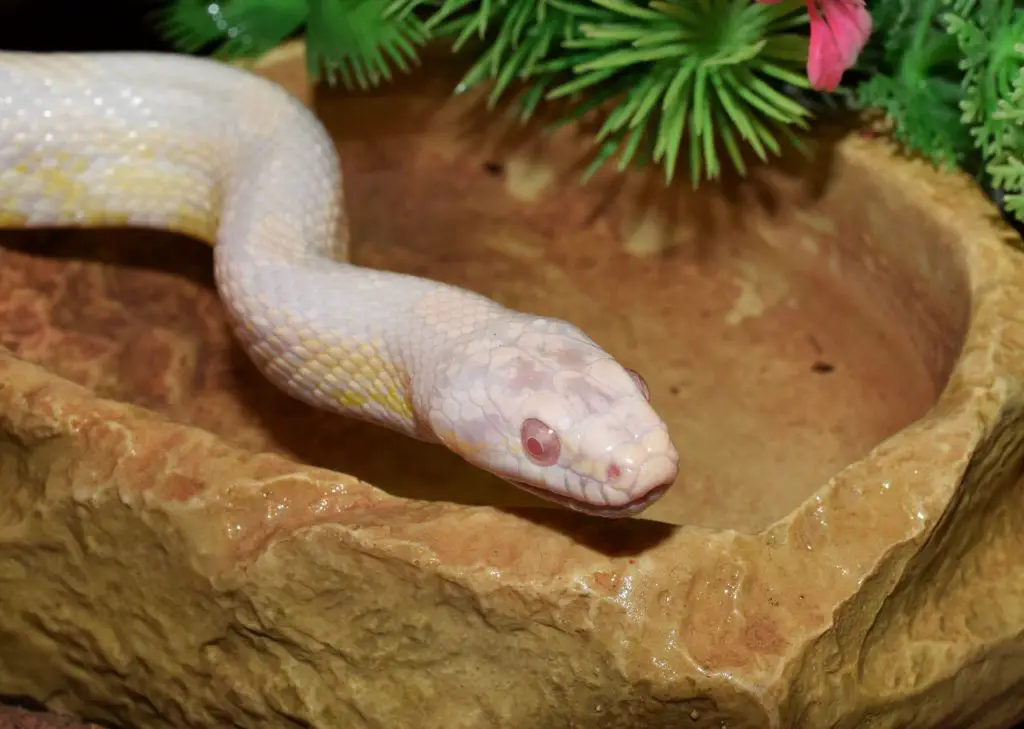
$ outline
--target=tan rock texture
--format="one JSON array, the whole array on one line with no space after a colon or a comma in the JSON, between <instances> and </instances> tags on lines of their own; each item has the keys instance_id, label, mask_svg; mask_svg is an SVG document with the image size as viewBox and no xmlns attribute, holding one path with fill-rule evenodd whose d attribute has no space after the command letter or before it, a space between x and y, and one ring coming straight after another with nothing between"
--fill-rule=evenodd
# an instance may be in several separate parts
<instances>
[{"instance_id":1,"label":"tan rock texture","mask_svg":"<svg viewBox=\"0 0 1024 729\"><path fill-rule=\"evenodd\" d=\"M1024 715L1024 260L987 200L967 181L902 157L886 142L839 130L815 138L811 155L754 167L746 179L665 189L657 174L601 175L585 187L576 183L583 146L572 129L549 138L481 111L479 96L449 97L454 77L432 62L426 71L365 95L322 90L311 99L342 151L356 262L426 275L478 289L508 304L573 319L645 377L683 452L684 472L670 494L638 519L611 522L547 508L437 449L314 411L288 399L259 377L230 336L212 282L209 250L183 237L139 231L9 231L0 238L0 695L29 697L58 711L126 727L522 728L1005 727ZM273 72L309 91L295 56L280 56Z\"/></svg>"}]
</instances>

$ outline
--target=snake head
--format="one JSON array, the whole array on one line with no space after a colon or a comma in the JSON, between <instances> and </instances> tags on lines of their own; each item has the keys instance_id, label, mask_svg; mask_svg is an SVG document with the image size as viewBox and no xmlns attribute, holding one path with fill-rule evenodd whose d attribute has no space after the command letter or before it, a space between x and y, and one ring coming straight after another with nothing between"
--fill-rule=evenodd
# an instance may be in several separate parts
<instances>
[{"instance_id":1,"label":"snake head","mask_svg":"<svg viewBox=\"0 0 1024 729\"><path fill-rule=\"evenodd\" d=\"M466 460L534 494L576 510L603 516L628 516L641 511L662 495L678 476L678 456L665 424L651 406L648 386L639 374L626 368L574 326L558 319L525 317L464 342L441 367L430 406L430 425L439 440Z\"/></svg>"}]
</instances>

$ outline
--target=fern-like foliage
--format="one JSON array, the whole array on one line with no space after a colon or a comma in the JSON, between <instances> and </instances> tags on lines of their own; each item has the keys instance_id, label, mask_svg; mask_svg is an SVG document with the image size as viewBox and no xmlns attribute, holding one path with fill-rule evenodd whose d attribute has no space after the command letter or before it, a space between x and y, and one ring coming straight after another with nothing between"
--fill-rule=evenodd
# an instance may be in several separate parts
<instances>
[{"instance_id":1,"label":"fern-like foliage","mask_svg":"<svg viewBox=\"0 0 1024 729\"><path fill-rule=\"evenodd\" d=\"M945 0L949 10L944 17L947 28L956 39L962 54L963 86L965 93L960 105L963 123L968 126L976 147L980 151L984 172L1009 213L1024 221L1024 7L1013 0Z\"/></svg>"},{"instance_id":2,"label":"fern-like foliage","mask_svg":"<svg viewBox=\"0 0 1024 729\"><path fill-rule=\"evenodd\" d=\"M1020 68L1012 84L1012 89L1007 97L999 98L992 120L1002 128L995 136L999 141L993 147L994 151L986 168L992 179L993 186L1003 194L1002 203L1006 211L1021 221L1024 221L1024 68ZM1024 57L1024 43L1016 45L1017 58Z\"/></svg>"}]
</instances>

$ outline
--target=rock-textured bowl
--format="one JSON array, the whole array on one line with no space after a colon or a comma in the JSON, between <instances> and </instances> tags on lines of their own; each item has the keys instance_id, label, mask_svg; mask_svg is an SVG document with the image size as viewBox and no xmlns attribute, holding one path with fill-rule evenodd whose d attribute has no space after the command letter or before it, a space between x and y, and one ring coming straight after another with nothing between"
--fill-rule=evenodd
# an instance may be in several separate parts
<instances>
[{"instance_id":1,"label":"rock-textured bowl","mask_svg":"<svg viewBox=\"0 0 1024 729\"><path fill-rule=\"evenodd\" d=\"M0 636L0 694L31 698L57 710L131 727L645 727L870 727L1003 726L1024 714L1024 260L987 201L967 180L900 157L890 144L852 132L816 138L811 154L753 168L745 180L666 189L655 171L577 181L585 147L577 129L546 136L479 111L479 96L449 96L454 78L439 65L370 93L310 92L299 46L269 58L262 70L311 102L339 142L357 262L430 276L484 291L506 304L572 319L647 379L682 451L683 471L672 492L639 519L609 522L546 507L436 448L310 410L261 380L232 340L212 283L209 249L182 237L139 231L8 232L0 242Z\"/></svg>"}]
</instances>

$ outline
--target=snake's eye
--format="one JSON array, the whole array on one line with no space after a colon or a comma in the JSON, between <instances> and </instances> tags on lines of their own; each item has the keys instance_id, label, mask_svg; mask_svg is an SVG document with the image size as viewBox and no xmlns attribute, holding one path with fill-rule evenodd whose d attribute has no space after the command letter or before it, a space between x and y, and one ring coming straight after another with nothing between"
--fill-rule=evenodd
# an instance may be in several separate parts
<instances>
[{"instance_id":1,"label":"snake's eye","mask_svg":"<svg viewBox=\"0 0 1024 729\"><path fill-rule=\"evenodd\" d=\"M626 370L632 378L646 400L650 403L650 393L648 385L642 376L632 369L626 368Z\"/></svg>"},{"instance_id":2,"label":"snake's eye","mask_svg":"<svg viewBox=\"0 0 1024 729\"><path fill-rule=\"evenodd\" d=\"M521 440L524 451L529 459L538 466L550 466L558 462L560 451L560 441L557 435L551 428L541 421L535 418L530 418L523 423L521 431Z\"/></svg>"}]
</instances>

